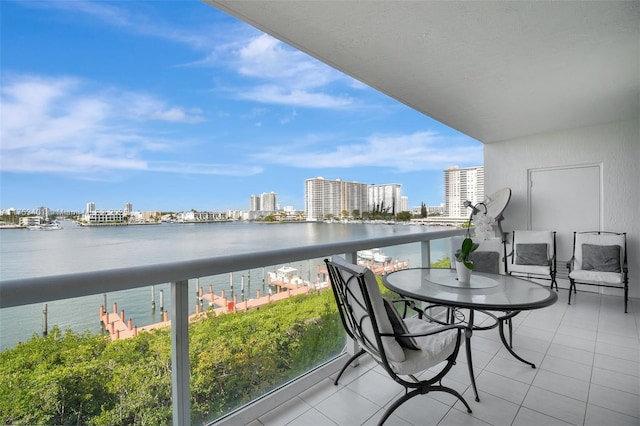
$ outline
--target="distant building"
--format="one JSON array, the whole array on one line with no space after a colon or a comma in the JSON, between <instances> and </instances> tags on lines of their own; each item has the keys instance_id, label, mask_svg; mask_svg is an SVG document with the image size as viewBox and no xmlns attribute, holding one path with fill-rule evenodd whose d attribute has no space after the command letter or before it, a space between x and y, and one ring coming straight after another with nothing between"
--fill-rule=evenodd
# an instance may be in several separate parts
<instances>
[{"instance_id":1,"label":"distant building","mask_svg":"<svg viewBox=\"0 0 640 426\"><path fill-rule=\"evenodd\" d=\"M124 223L124 212L121 210L95 210L95 209L84 214L84 220L86 224L93 225L119 224Z\"/></svg>"},{"instance_id":2,"label":"distant building","mask_svg":"<svg viewBox=\"0 0 640 426\"><path fill-rule=\"evenodd\" d=\"M252 194L250 197L250 206L249 211L260 211L261 204L260 203L260 196L254 195Z\"/></svg>"},{"instance_id":3,"label":"distant building","mask_svg":"<svg viewBox=\"0 0 640 426\"><path fill-rule=\"evenodd\" d=\"M86 211L84 212L88 213L92 212L96 210L95 203L93 202L88 202L86 206Z\"/></svg>"},{"instance_id":4,"label":"distant building","mask_svg":"<svg viewBox=\"0 0 640 426\"><path fill-rule=\"evenodd\" d=\"M445 204L442 204L438 206L426 206L427 211L427 215L445 215L446 211L446 209Z\"/></svg>"},{"instance_id":5,"label":"distant building","mask_svg":"<svg viewBox=\"0 0 640 426\"><path fill-rule=\"evenodd\" d=\"M402 186L399 184L389 184L377 185L373 184L368 186L368 212L385 210L394 215L403 210L401 205L402 199Z\"/></svg>"},{"instance_id":6,"label":"distant building","mask_svg":"<svg viewBox=\"0 0 640 426\"><path fill-rule=\"evenodd\" d=\"M46 220L50 219L49 218L50 213L50 209L46 207L42 206L36 210L36 214Z\"/></svg>"},{"instance_id":7,"label":"distant building","mask_svg":"<svg viewBox=\"0 0 640 426\"><path fill-rule=\"evenodd\" d=\"M467 200L475 204L484 200L484 166L461 168L454 166L444 171L445 201L446 216L454 218L465 218L470 214L470 210L462 204Z\"/></svg>"},{"instance_id":8,"label":"distant building","mask_svg":"<svg viewBox=\"0 0 640 426\"><path fill-rule=\"evenodd\" d=\"M40 225L42 222L42 218L39 216L30 216L26 217L20 217L19 220L19 225L22 226L29 226Z\"/></svg>"},{"instance_id":9,"label":"distant building","mask_svg":"<svg viewBox=\"0 0 640 426\"><path fill-rule=\"evenodd\" d=\"M320 177L305 180L305 214L308 220L315 221L323 220L329 216L337 217L341 217L344 211L351 215L355 209L361 213L368 210L367 197L368 193L367 189L368 185L356 182L345 182L339 179L335 180L330 180Z\"/></svg>"},{"instance_id":10,"label":"distant building","mask_svg":"<svg viewBox=\"0 0 640 426\"><path fill-rule=\"evenodd\" d=\"M409 204L408 197L406 196L401 196L400 199L400 212L407 211L409 211Z\"/></svg>"},{"instance_id":11,"label":"distant building","mask_svg":"<svg viewBox=\"0 0 640 426\"><path fill-rule=\"evenodd\" d=\"M206 222L227 221L227 212L208 212L206 211L202 212L190 210L192 211L180 212L176 214L177 220L180 222Z\"/></svg>"},{"instance_id":12,"label":"distant building","mask_svg":"<svg viewBox=\"0 0 640 426\"><path fill-rule=\"evenodd\" d=\"M275 212L277 209L277 196L275 192L271 192L269 193L262 193L260 197L260 211L267 212Z\"/></svg>"}]
</instances>

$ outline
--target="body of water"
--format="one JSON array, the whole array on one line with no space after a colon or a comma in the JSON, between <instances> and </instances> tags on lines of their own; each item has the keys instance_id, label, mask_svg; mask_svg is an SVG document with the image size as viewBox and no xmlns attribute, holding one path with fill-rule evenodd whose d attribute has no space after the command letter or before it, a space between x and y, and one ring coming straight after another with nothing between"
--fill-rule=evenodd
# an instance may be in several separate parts
<instances>
[{"instance_id":1,"label":"body of water","mask_svg":"<svg viewBox=\"0 0 640 426\"><path fill-rule=\"evenodd\" d=\"M266 250L395 235L401 233L424 232L429 228L417 225L312 223L268 224L240 222L191 224L169 224L111 227L82 227L70 221L63 221L61 231L0 230L0 280L64 274L171 262ZM107 310L111 311L114 301L138 327L161 321L161 313L159 308L161 292L167 309L170 304L169 283L155 286L106 294ZM55 324L62 329L100 332L99 309L104 303L104 294L47 303L49 329ZM6 349L42 331L43 304L0 309L0 350ZM195 313L197 286L203 286L206 292L211 284L218 295L223 288L228 296L232 286L238 296L243 282L246 298L253 298L258 290L265 295L266 273L283 265L274 265L274 268L261 268L248 271L238 271L232 275L208 277L190 281L190 293L194 295L190 308ZM401 247L382 248L384 253L396 259L408 260L412 266L421 264L415 247ZM300 276L312 282L316 280L317 262L309 261L289 264L300 271ZM448 255L450 247L445 239L432 243L432 261ZM151 309L152 291L156 301L156 310Z\"/></svg>"}]
</instances>

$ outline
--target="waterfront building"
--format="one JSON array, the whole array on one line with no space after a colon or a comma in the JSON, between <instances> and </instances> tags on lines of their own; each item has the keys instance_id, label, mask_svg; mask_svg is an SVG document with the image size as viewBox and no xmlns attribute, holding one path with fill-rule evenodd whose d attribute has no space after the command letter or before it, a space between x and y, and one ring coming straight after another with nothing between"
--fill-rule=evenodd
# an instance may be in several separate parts
<instances>
[{"instance_id":1,"label":"waterfront building","mask_svg":"<svg viewBox=\"0 0 640 426\"><path fill-rule=\"evenodd\" d=\"M444 171L445 201L445 209L447 217L456 218L467 218L470 212L462 203L467 200L474 204L484 200L484 166L461 168L455 165Z\"/></svg>"},{"instance_id":2,"label":"waterfront building","mask_svg":"<svg viewBox=\"0 0 640 426\"><path fill-rule=\"evenodd\" d=\"M262 193L260 196L260 206L259 210L263 212L275 212L277 209L277 197L275 192L268 193Z\"/></svg>"},{"instance_id":3,"label":"waterfront building","mask_svg":"<svg viewBox=\"0 0 640 426\"><path fill-rule=\"evenodd\" d=\"M402 205L402 186L399 184L385 184L379 185L373 184L368 186L368 211L377 211L384 209L394 215L402 211L404 211Z\"/></svg>"},{"instance_id":4,"label":"waterfront building","mask_svg":"<svg viewBox=\"0 0 640 426\"><path fill-rule=\"evenodd\" d=\"M349 215L355 210L362 212L367 211L368 206L367 201L367 184L355 182L345 182L340 179L334 180L329 180L322 177L319 177L305 180L305 212L307 220L314 221L322 220L329 217L342 217L344 211Z\"/></svg>"},{"instance_id":5,"label":"waterfront building","mask_svg":"<svg viewBox=\"0 0 640 426\"><path fill-rule=\"evenodd\" d=\"M408 197L406 196L401 196L400 199L400 212L407 211L409 211L409 204Z\"/></svg>"},{"instance_id":6,"label":"waterfront building","mask_svg":"<svg viewBox=\"0 0 640 426\"><path fill-rule=\"evenodd\" d=\"M256 195L252 194L250 197L250 206L249 211L260 211L260 197Z\"/></svg>"},{"instance_id":7,"label":"waterfront building","mask_svg":"<svg viewBox=\"0 0 640 426\"><path fill-rule=\"evenodd\" d=\"M42 218L39 216L29 216L25 217L20 217L19 220L19 225L24 227L31 226L40 225L42 222Z\"/></svg>"},{"instance_id":8,"label":"waterfront building","mask_svg":"<svg viewBox=\"0 0 640 426\"><path fill-rule=\"evenodd\" d=\"M190 211L177 213L176 216L179 222L208 222L223 221L227 220L227 216L226 212L206 212L208 211L201 212L192 210Z\"/></svg>"},{"instance_id":9,"label":"waterfront building","mask_svg":"<svg viewBox=\"0 0 640 426\"><path fill-rule=\"evenodd\" d=\"M84 214L84 223L91 225L102 225L124 223L124 212L121 210L95 210L95 209Z\"/></svg>"}]
</instances>

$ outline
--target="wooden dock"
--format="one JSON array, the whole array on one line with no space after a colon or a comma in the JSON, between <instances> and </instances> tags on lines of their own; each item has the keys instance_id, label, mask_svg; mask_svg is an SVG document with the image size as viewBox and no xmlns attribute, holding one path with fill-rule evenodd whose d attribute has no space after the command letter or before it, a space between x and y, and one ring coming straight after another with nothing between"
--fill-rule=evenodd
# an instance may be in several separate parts
<instances>
[{"instance_id":1,"label":"wooden dock","mask_svg":"<svg viewBox=\"0 0 640 426\"><path fill-rule=\"evenodd\" d=\"M190 316L190 322L203 317L207 311L213 310L216 316L229 313L242 312L262 307L296 295L307 294L313 291L320 291L329 288L328 282L308 283L299 279L288 281L280 281L270 280L269 285L277 289L273 294L270 289L268 294L262 296L258 289L255 298L243 299L241 290L239 299L237 292L231 297L227 297L223 289L219 294L215 294L213 286L209 286L208 292L205 292L203 287L198 287L198 302L196 306L196 313ZM124 339L137 336L139 332L170 326L168 311L162 311L163 321L141 327L133 326L132 318L126 319L124 310L118 311L117 303L113 303L113 312L107 313L105 306L100 306L100 321L104 328L109 334L112 340ZM383 263L365 262L359 261L360 265L365 266L372 270L375 275L382 275L409 267L409 261L394 260ZM327 278L326 268L318 267L318 277Z\"/></svg>"},{"instance_id":2,"label":"wooden dock","mask_svg":"<svg viewBox=\"0 0 640 426\"><path fill-rule=\"evenodd\" d=\"M255 299L238 300L238 295L234 295L233 298L226 298L223 290L220 295L215 295L211 286L209 293L204 293L203 287L199 287L199 299L200 303L196 304L196 313L190 316L190 322L204 316L208 308L212 307L216 315L246 311L264 306L297 295L309 293L315 289L307 285L291 289L284 284L277 287L278 291L274 294L269 294L261 297L259 290ZM104 306L100 306L100 321L104 328L109 334L112 341L134 337L140 332L170 326L171 322L167 311L163 311L163 321L141 327L134 326L131 317L127 320L123 309L118 313L117 303L113 303L113 312L107 312ZM204 307L204 303L208 303L208 307Z\"/></svg>"}]
</instances>

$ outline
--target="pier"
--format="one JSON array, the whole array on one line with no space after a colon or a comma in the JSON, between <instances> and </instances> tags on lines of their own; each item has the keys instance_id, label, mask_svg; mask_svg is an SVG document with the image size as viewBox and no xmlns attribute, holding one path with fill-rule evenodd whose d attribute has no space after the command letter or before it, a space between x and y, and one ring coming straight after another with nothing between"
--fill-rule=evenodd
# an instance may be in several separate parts
<instances>
[{"instance_id":1,"label":"pier","mask_svg":"<svg viewBox=\"0 0 640 426\"><path fill-rule=\"evenodd\" d=\"M228 297L223 289L218 295L211 284L205 293L204 287L198 286L197 293L196 313L190 316L190 322L197 320L205 316L207 312L213 311L216 316L230 313L245 312L251 309L255 309L298 295L307 294L314 291L321 291L329 288L326 269L323 264L318 267L317 276L325 280L313 283L304 280L296 276L274 279L268 278L269 290L266 295L257 290L255 298L245 299L243 286L239 299L238 294ZM162 321L142 327L135 326L131 318L126 319L124 310L118 311L117 303L113 304L112 311L108 313L104 304L100 308L100 321L105 331L109 333L111 341L135 337L141 332L170 326L169 313L163 309L162 292L161 301ZM367 267L373 271L375 275L382 275L409 267L409 262L397 259L382 263L360 260L357 264ZM155 295L152 295L152 306L155 306ZM275 287L276 292L272 292L271 287Z\"/></svg>"}]
</instances>

